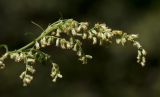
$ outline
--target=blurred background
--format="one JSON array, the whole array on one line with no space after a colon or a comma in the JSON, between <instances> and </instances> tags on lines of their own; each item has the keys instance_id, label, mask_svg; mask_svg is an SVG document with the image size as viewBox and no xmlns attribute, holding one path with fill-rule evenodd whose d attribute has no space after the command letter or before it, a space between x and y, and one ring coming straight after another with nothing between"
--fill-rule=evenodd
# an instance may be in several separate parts
<instances>
[{"instance_id":1,"label":"blurred background","mask_svg":"<svg viewBox=\"0 0 160 97\"><path fill-rule=\"evenodd\" d=\"M20 73L24 70L24 64L20 63L16 63L11 60L7 60L7 65L6 69L0 71L0 97L160 97L160 43L159 39L160 33L160 0L0 0L0 44L8 44L10 50L18 49L28 43L42 32L39 28L32 24L31 21L33 21L39 24L45 29L48 25L48 24L56 21L61 18L72 18L78 21L88 21L92 25L98 22L102 23L106 23L110 28L114 29L118 29L128 33L135 33L139 34L140 38L139 40L144 47L148 53L147 58L147 62L146 67L142 68L139 64L136 63L136 56L137 52L135 48L130 45L124 47L115 45L116 44L99 47L100 46L91 46L89 42L88 42L83 45L86 53L87 54L93 55L93 60L86 65L81 64L77 59L77 57L72 51L62 50L58 48L54 47L45 48L44 52L50 53L53 57L53 59L56 63L60 65L60 70L64 77L60 79L55 83L52 83L50 76L51 65L47 64L37 64L35 78L32 82L28 87L23 87L22 82L19 78ZM1 54L4 52L1 50Z\"/></svg>"}]
</instances>

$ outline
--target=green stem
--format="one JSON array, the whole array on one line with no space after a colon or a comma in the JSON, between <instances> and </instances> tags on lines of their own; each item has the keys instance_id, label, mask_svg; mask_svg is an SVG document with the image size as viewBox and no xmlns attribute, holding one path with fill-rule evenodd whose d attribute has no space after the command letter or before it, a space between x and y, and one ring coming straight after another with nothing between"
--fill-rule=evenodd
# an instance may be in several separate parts
<instances>
[{"instance_id":1,"label":"green stem","mask_svg":"<svg viewBox=\"0 0 160 97\"><path fill-rule=\"evenodd\" d=\"M5 48L6 52L8 52L8 48L7 45L3 44L1 46L0 44L0 48L3 47Z\"/></svg>"},{"instance_id":2,"label":"green stem","mask_svg":"<svg viewBox=\"0 0 160 97\"><path fill-rule=\"evenodd\" d=\"M42 32L42 34L34 40L28 44L21 48L16 51L22 51L35 44L36 41L38 41L46 35L48 34L55 29L56 29L57 25L55 25L59 23L63 21L62 20L60 20L48 26L46 30Z\"/></svg>"}]
</instances>

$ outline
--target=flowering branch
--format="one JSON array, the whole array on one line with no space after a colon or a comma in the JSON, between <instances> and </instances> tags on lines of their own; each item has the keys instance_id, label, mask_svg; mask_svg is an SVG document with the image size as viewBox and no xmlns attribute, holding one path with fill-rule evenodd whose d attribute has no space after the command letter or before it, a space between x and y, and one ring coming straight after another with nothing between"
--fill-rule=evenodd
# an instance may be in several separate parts
<instances>
[{"instance_id":1,"label":"flowering branch","mask_svg":"<svg viewBox=\"0 0 160 97\"><path fill-rule=\"evenodd\" d=\"M118 44L125 45L127 41L128 42L132 43L133 46L137 48L138 52L137 58L137 62L143 66L145 66L145 60L146 52L142 47L138 41L137 42L138 35L134 34L128 34L118 30L112 30L109 28L104 24L98 24L100 23L95 24L93 28L90 28L88 22L78 22L72 19L66 19L62 20L59 20L56 22L50 25L43 31L41 35L28 44L21 48L17 50L13 51L8 51L8 49L6 45L0 45L0 48L3 47L6 49L6 53L1 56L0 59L0 69L4 69L5 65L4 63L5 59L9 57L17 62L24 62L24 63L26 67L25 71L22 72L20 76L23 82L23 86L27 86L33 79L33 75L35 72L34 65L38 62L44 62L48 61L50 62L52 66L51 73L52 81L56 83L57 78L62 78L58 65L51 60L50 55L47 54L42 51L41 52L41 48L45 48L47 46L54 45L63 49L67 49L71 50L75 52L79 58L79 59L83 64L87 64L87 59L92 59L92 55L87 55L83 52L82 45L82 39L85 40L91 40L93 45L97 44L101 45L105 45L107 43L112 43L115 39L116 44Z\"/></svg>"}]
</instances>

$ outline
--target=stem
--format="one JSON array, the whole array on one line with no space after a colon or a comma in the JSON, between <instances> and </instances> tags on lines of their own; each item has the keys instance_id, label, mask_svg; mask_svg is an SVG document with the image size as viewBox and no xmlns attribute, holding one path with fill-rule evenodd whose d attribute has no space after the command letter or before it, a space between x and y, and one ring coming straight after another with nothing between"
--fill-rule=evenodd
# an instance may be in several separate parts
<instances>
[{"instance_id":1,"label":"stem","mask_svg":"<svg viewBox=\"0 0 160 97\"><path fill-rule=\"evenodd\" d=\"M56 29L57 25L55 25L62 22L62 20L60 20L48 26L46 30L42 32L42 34L34 40L21 48L16 51L22 51L35 44L36 41L38 41L43 37L48 34L55 29Z\"/></svg>"},{"instance_id":2,"label":"stem","mask_svg":"<svg viewBox=\"0 0 160 97\"><path fill-rule=\"evenodd\" d=\"M45 31L43 32L42 33L42 34L34 40L28 44L23 47L17 50L20 51L25 50L27 48L33 45L35 42L36 41L40 40L44 35ZM48 31L47 35L49 33ZM45 33L45 35L46 35L46 34Z\"/></svg>"},{"instance_id":3,"label":"stem","mask_svg":"<svg viewBox=\"0 0 160 97\"><path fill-rule=\"evenodd\" d=\"M1 46L0 44L0 48L3 47L5 48L6 52L8 52L8 48L7 45L3 44Z\"/></svg>"}]
</instances>

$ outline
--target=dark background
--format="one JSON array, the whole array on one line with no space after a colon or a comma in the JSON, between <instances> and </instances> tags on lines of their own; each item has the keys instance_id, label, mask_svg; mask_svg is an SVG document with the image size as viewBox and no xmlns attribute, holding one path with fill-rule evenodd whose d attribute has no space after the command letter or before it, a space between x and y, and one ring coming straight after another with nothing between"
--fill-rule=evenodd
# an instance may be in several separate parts
<instances>
[{"instance_id":1,"label":"dark background","mask_svg":"<svg viewBox=\"0 0 160 97\"><path fill-rule=\"evenodd\" d=\"M160 33L160 0L0 0L0 44L8 44L10 50L18 49L28 43L42 32L39 28L29 22L33 21L39 24L44 28L46 28L48 24L56 21L61 18L71 18L75 19L79 21L87 21L93 24L98 22L106 24L113 29L117 29L122 30L128 33L138 33L140 37L139 40L144 47L148 53L147 58L147 62L146 67L142 68L139 64L136 63L136 49L131 47L131 45L127 45L126 47L118 46L114 44L100 47L96 46L91 46L90 43L85 43L84 48L86 53L93 55L94 59L87 64L88 65L83 65L77 60L77 56L71 51L64 51L58 48L54 47L50 47L45 49L44 51L51 54L55 62L60 65L60 70L64 77L60 79L55 83L52 83L50 76L49 77L51 66L42 64L37 64L37 70L33 82L27 87L22 87L22 82L19 78L20 73L24 70L24 64L18 63L13 62L12 60L8 60L6 69L0 71L0 97L160 97L160 59L159 61L160 53L159 39ZM33 35L30 34L26 35L27 32L31 33L32 31Z\"/></svg>"}]
</instances>

